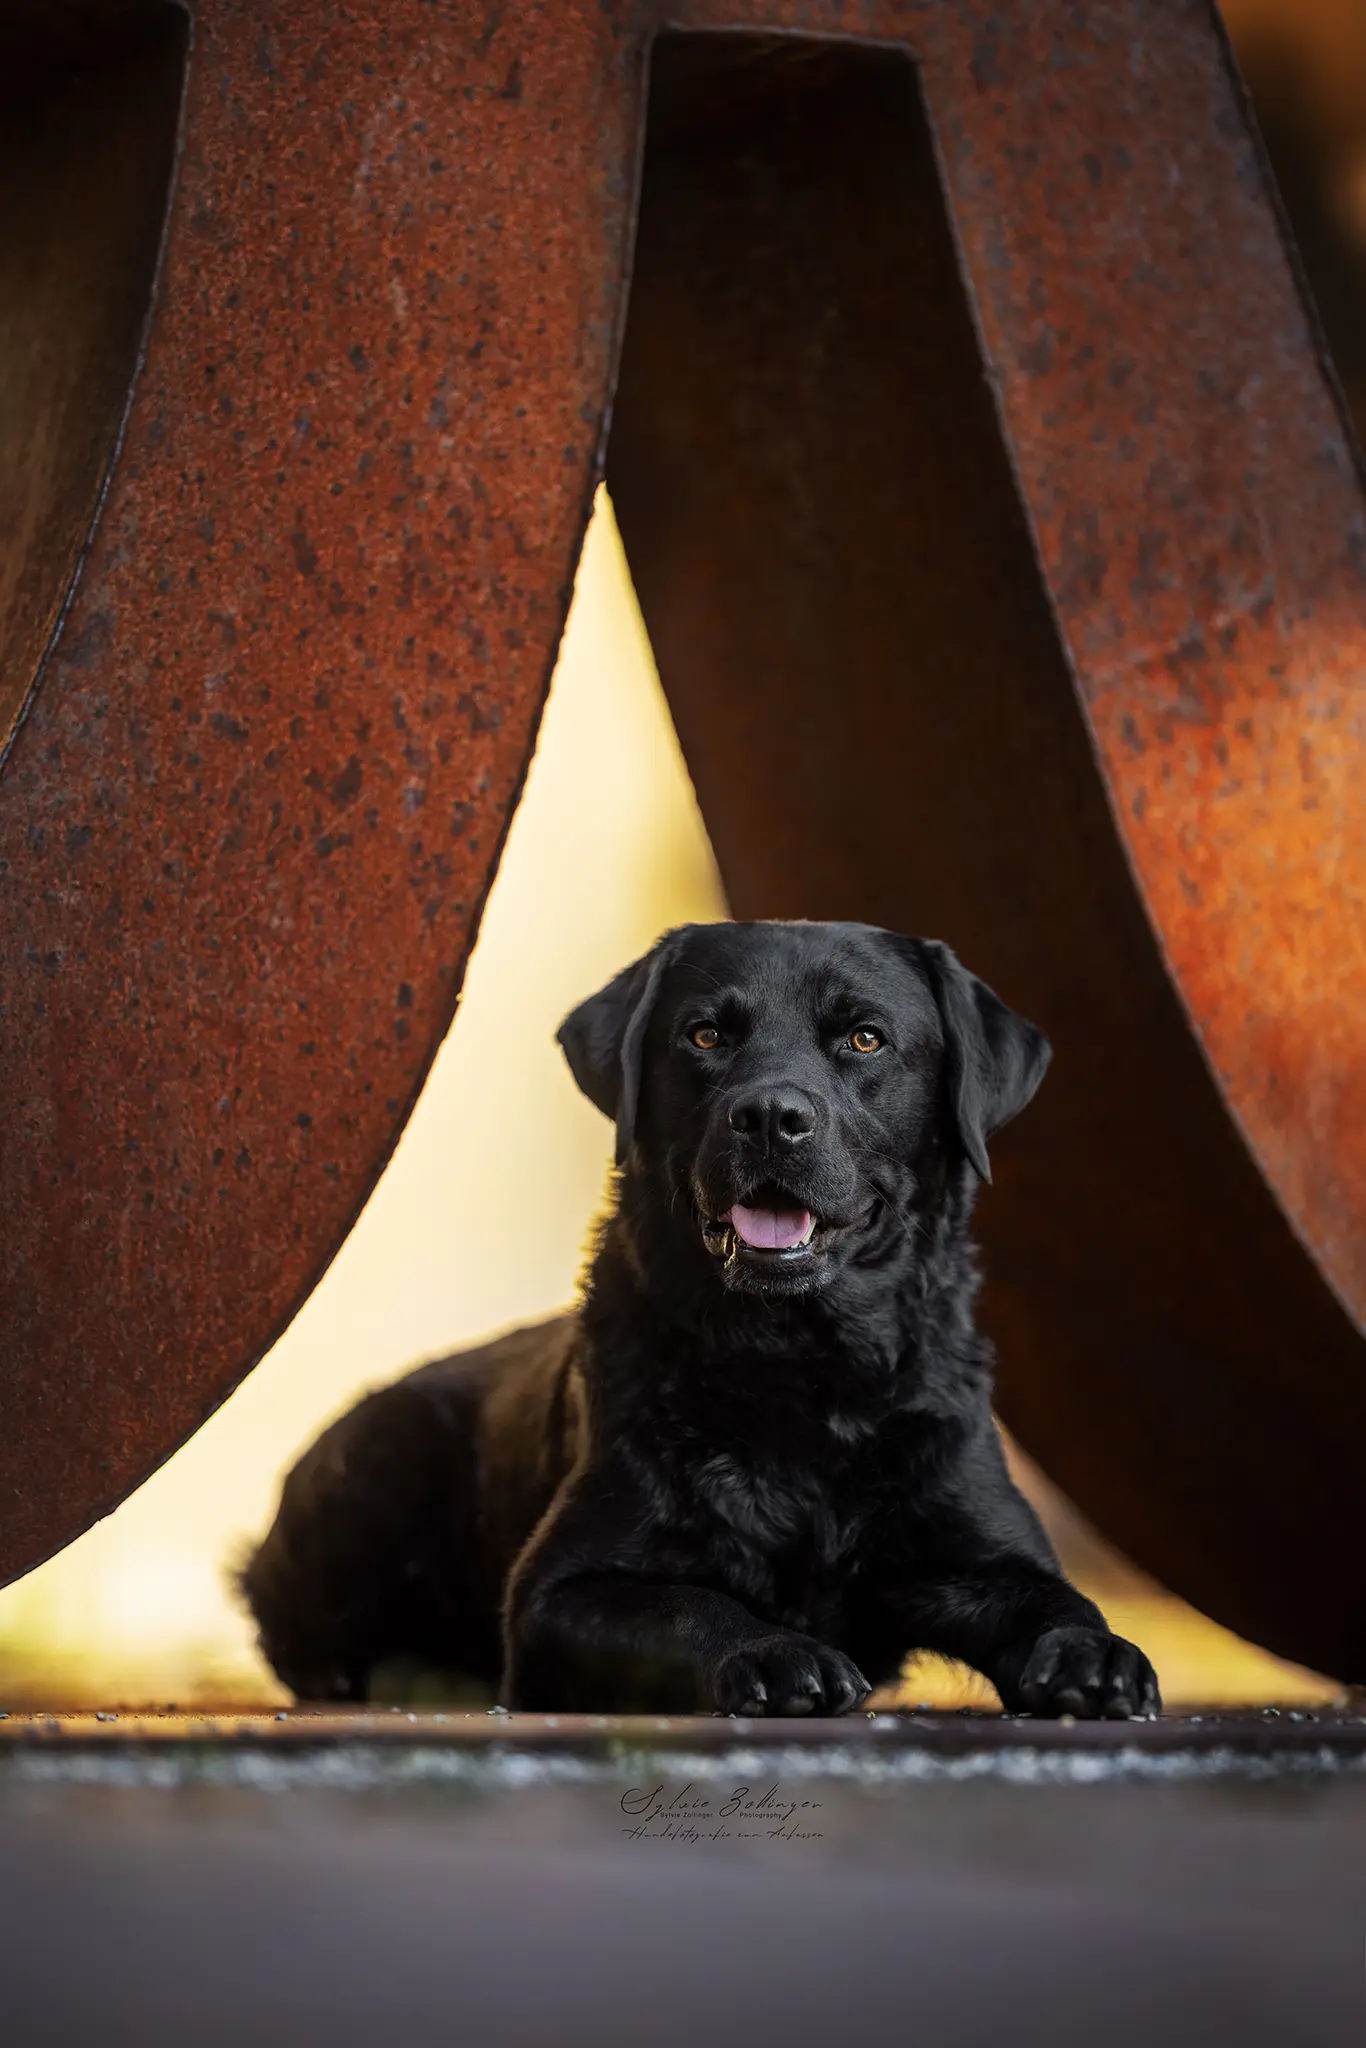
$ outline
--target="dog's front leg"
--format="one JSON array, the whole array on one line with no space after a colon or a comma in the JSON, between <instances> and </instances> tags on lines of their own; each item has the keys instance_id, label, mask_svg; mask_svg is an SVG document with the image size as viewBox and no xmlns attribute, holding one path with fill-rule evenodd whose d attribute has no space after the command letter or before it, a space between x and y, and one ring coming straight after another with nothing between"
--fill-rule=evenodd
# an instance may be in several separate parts
<instances>
[{"instance_id":1,"label":"dog's front leg","mask_svg":"<svg viewBox=\"0 0 1366 2048\"><path fill-rule=\"evenodd\" d=\"M960 1660L982 1672L995 1686L1007 1711L1054 1717L1068 1713L1084 1718L1121 1718L1158 1711L1160 1700L1156 1677L1145 1654L1110 1629L1099 1609L1060 1574L1028 1557L1007 1554L905 1587L894 1599L896 1631L904 1650L927 1650Z\"/></svg>"},{"instance_id":2,"label":"dog's front leg","mask_svg":"<svg viewBox=\"0 0 1366 2048\"><path fill-rule=\"evenodd\" d=\"M623 1529L604 1560L604 1533L590 1497L580 1493L544 1522L513 1570L506 1596L504 1702L513 1709L551 1711L713 1711L762 1715L845 1713L858 1704L871 1688L845 1655L807 1636L776 1627L722 1592L669 1579Z\"/></svg>"},{"instance_id":3,"label":"dog's front leg","mask_svg":"<svg viewBox=\"0 0 1366 2048\"><path fill-rule=\"evenodd\" d=\"M843 1654L806 1636L767 1624L726 1595L705 1588L647 1580L617 1570L551 1578L515 1591L509 1604L504 1698L515 1709L551 1711L713 1711L759 1715L838 1714L852 1710L871 1689L862 1675Z\"/></svg>"},{"instance_id":4,"label":"dog's front leg","mask_svg":"<svg viewBox=\"0 0 1366 2048\"><path fill-rule=\"evenodd\" d=\"M676 1538L669 1558L652 1539L653 1518L627 1470L608 1465L572 1475L512 1568L504 1600L505 1665L502 1698L514 1710L715 1712L764 1715L845 1713L871 1690L861 1672L840 1652L810 1637L777 1627L720 1590L686 1582L678 1568Z\"/></svg>"}]
</instances>

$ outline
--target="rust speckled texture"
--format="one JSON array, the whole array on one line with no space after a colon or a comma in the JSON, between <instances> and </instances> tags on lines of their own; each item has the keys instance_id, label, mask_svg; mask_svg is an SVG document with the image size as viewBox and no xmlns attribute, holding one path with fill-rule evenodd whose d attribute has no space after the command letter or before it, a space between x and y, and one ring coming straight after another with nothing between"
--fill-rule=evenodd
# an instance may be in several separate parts
<instances>
[{"instance_id":1,"label":"rust speckled texture","mask_svg":"<svg viewBox=\"0 0 1366 2048\"><path fill-rule=\"evenodd\" d=\"M205 0L194 10L162 256L121 443L107 399L84 460L113 465L80 580L0 779L5 1388L0 1450L0 1577L33 1565L133 1487L235 1385L314 1283L376 1179L443 1034L532 743L615 396L609 475L663 678L737 911L870 917L941 933L1050 1030L1060 1059L1038 1108L1010 1138L982 1218L1007 1417L1059 1481L1135 1556L1243 1633L1346 1678L1366 1675L1358 1500L1366 1415L1366 936L1366 749L1355 677L1366 654L1366 508L1358 462L1225 45L1206 0L678 1L648 63L663 5ZM65 35L88 68L114 62L75 3L31 24L15 56L46 78Z\"/></svg>"},{"instance_id":2,"label":"rust speckled texture","mask_svg":"<svg viewBox=\"0 0 1366 2048\"><path fill-rule=\"evenodd\" d=\"M0 1433L0 1569L30 1566L114 1503L205 1418L303 1300L372 1187L445 1030L527 757L561 629L598 462L628 220L632 65L597 9L332 5L206 5L195 14L165 246L141 372L85 573L0 787L0 1029L4 1044L5 1427Z\"/></svg>"}]
</instances>

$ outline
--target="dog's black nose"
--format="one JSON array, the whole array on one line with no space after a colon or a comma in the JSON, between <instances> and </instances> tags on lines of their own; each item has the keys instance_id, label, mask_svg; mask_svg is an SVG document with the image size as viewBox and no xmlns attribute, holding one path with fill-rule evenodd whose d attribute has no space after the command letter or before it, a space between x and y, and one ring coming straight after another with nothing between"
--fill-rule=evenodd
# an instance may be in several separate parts
<instances>
[{"instance_id":1,"label":"dog's black nose","mask_svg":"<svg viewBox=\"0 0 1366 2048\"><path fill-rule=\"evenodd\" d=\"M767 1144L771 1150L794 1145L809 1137L815 1129L817 1120L815 1106L807 1095L793 1086L781 1085L758 1090L738 1097L729 1106L728 1121L733 1130Z\"/></svg>"}]
</instances>

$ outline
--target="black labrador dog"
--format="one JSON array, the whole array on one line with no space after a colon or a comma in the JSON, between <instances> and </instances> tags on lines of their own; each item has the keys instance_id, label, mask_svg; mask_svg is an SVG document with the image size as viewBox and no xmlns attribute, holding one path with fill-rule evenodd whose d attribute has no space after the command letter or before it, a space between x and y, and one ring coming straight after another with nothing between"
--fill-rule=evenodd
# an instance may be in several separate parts
<instances>
[{"instance_id":1,"label":"black labrador dog","mask_svg":"<svg viewBox=\"0 0 1366 2048\"><path fill-rule=\"evenodd\" d=\"M777 922L682 927L572 1013L559 1035L576 1082L617 1127L617 1191L575 1312L424 1367L369 1397L320 1437L287 1478L277 1520L243 1577L266 1657L299 1697L362 1701L377 1665L409 1659L494 1688L516 1709L845 1713L920 1649L964 1660L991 1679L1008 1711L1124 1717L1158 1708L1152 1667L1062 1575L1038 1519L1009 1479L991 1411L991 1351L972 1320L977 1281L969 1218L991 1135L1029 1103L1050 1060L1047 1040L938 944L863 925Z\"/></svg>"}]
</instances>

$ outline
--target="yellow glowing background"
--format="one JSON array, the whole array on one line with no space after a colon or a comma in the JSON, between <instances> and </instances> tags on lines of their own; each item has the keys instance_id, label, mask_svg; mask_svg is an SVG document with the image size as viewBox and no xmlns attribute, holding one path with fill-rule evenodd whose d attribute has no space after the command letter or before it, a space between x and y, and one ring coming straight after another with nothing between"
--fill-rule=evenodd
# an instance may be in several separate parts
<instances>
[{"instance_id":1,"label":"yellow glowing background","mask_svg":"<svg viewBox=\"0 0 1366 2048\"><path fill-rule=\"evenodd\" d=\"M563 1013L672 924L725 916L723 893L653 664L608 501L599 497L532 772L487 909L457 1019L392 1161L360 1221L318 1289L267 1359L193 1440L117 1512L44 1567L0 1594L0 1705L260 1704L280 1697L228 1587L230 1564L269 1521L282 1472L313 1434L361 1393L420 1360L569 1301L592 1217L601 1200L609 1159L610 1129L574 1089L552 1036ZM1118 1626L1152 1653L1169 1701L1332 1698L1336 1688L1246 1646L1142 1580L1105 1550L1030 1476L1070 1565ZM936 1665L909 1673L905 1697L947 1703L993 1698L984 1683Z\"/></svg>"}]
</instances>

